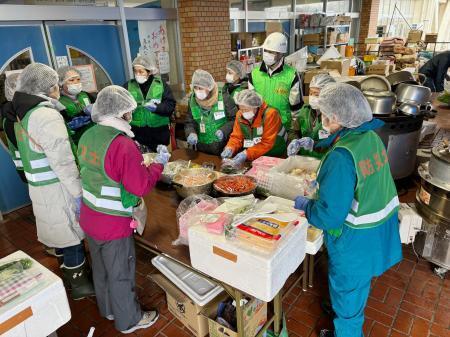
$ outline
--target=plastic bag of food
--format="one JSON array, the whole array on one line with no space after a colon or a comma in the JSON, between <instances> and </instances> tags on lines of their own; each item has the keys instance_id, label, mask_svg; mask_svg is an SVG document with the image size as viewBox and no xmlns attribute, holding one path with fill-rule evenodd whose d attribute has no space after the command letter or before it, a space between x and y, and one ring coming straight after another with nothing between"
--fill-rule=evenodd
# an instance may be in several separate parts
<instances>
[{"instance_id":1,"label":"plastic bag of food","mask_svg":"<svg viewBox=\"0 0 450 337\"><path fill-rule=\"evenodd\" d=\"M232 159L227 158L222 160L221 168L221 172L228 174L237 174L242 173L246 170L243 163L238 163Z\"/></svg>"},{"instance_id":2,"label":"plastic bag of food","mask_svg":"<svg viewBox=\"0 0 450 337\"><path fill-rule=\"evenodd\" d=\"M204 219L205 215L214 211L219 205L219 201L207 195L200 194L187 197L181 202L176 212L179 229L179 236L176 240L171 243L174 245L188 245L188 230L190 226L201 224Z\"/></svg>"}]
</instances>

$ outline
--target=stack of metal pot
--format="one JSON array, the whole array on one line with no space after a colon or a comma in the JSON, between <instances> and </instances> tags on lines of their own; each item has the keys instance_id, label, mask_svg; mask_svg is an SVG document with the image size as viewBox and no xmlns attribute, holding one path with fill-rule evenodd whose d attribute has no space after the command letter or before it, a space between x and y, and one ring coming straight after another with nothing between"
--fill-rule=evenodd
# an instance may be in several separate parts
<instances>
[{"instance_id":1,"label":"stack of metal pot","mask_svg":"<svg viewBox=\"0 0 450 337\"><path fill-rule=\"evenodd\" d=\"M450 268L450 148L448 143L443 143L432 149L432 154L430 161L419 166L419 174L421 178L421 185L416 196L416 207L423 219L423 231L416 236L415 246L420 254L426 259L436 264L446 271Z\"/></svg>"}]
</instances>

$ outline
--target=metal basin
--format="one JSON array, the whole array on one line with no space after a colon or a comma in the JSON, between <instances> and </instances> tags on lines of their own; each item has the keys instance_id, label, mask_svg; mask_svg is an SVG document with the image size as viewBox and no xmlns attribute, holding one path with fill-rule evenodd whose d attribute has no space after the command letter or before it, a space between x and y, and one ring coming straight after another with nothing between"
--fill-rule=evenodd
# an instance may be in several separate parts
<instances>
[{"instance_id":1,"label":"metal basin","mask_svg":"<svg viewBox=\"0 0 450 337\"><path fill-rule=\"evenodd\" d=\"M386 78L392 86L396 86L399 84L403 83L418 84L418 83L415 79L412 73L408 71L398 71L387 76Z\"/></svg>"},{"instance_id":2,"label":"metal basin","mask_svg":"<svg viewBox=\"0 0 450 337\"><path fill-rule=\"evenodd\" d=\"M417 85L407 84L403 83L399 84L396 90L397 98L398 102L405 103L412 102L419 105L423 105L428 103L431 99L431 91L428 87Z\"/></svg>"},{"instance_id":3,"label":"metal basin","mask_svg":"<svg viewBox=\"0 0 450 337\"><path fill-rule=\"evenodd\" d=\"M391 114L396 103L396 95L390 91L372 90L368 90L363 92L364 95L368 101L372 109L372 113L375 115L387 115Z\"/></svg>"},{"instance_id":4,"label":"metal basin","mask_svg":"<svg viewBox=\"0 0 450 337\"><path fill-rule=\"evenodd\" d=\"M420 106L411 102L412 103L408 102L401 104L398 109L404 114L412 116L417 116L421 114Z\"/></svg>"},{"instance_id":5,"label":"metal basin","mask_svg":"<svg viewBox=\"0 0 450 337\"><path fill-rule=\"evenodd\" d=\"M391 86L389 82L386 78L386 77L378 75L372 75L368 76L360 82L362 92L363 91L372 90L391 91Z\"/></svg>"}]
</instances>

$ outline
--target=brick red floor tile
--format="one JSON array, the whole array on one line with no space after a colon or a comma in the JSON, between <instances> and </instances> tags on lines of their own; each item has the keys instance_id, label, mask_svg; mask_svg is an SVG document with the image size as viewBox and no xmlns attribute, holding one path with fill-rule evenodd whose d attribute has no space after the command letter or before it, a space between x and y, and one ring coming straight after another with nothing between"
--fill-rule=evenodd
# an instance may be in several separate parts
<instances>
[{"instance_id":1,"label":"brick red floor tile","mask_svg":"<svg viewBox=\"0 0 450 337\"><path fill-rule=\"evenodd\" d=\"M295 307L292 307L290 311L287 313L286 317L289 319L293 319L306 325L307 326L312 328L316 326L317 321L319 320L319 316L315 316L310 314L310 313L303 311Z\"/></svg>"},{"instance_id":2,"label":"brick red floor tile","mask_svg":"<svg viewBox=\"0 0 450 337\"><path fill-rule=\"evenodd\" d=\"M414 315L420 317L429 321L431 320L433 315L433 311L426 309L420 307L414 304L407 301L403 301L401 305L401 309Z\"/></svg>"},{"instance_id":3,"label":"brick red floor tile","mask_svg":"<svg viewBox=\"0 0 450 337\"><path fill-rule=\"evenodd\" d=\"M405 294L405 291L394 288L390 288L387 296L384 302L388 305L395 306L399 306Z\"/></svg>"},{"instance_id":4,"label":"brick red floor tile","mask_svg":"<svg viewBox=\"0 0 450 337\"><path fill-rule=\"evenodd\" d=\"M444 337L449 337L450 335L450 329L442 327L442 326L436 324L432 324L431 327L431 333L437 336Z\"/></svg>"},{"instance_id":5,"label":"brick red floor tile","mask_svg":"<svg viewBox=\"0 0 450 337\"><path fill-rule=\"evenodd\" d=\"M170 337L188 337L192 335L180 328L173 322L169 324L161 331L165 336Z\"/></svg>"},{"instance_id":6,"label":"brick red floor tile","mask_svg":"<svg viewBox=\"0 0 450 337\"><path fill-rule=\"evenodd\" d=\"M404 274L408 276L410 276L413 274L416 264L412 261L406 260L404 260L400 262L397 269L398 272Z\"/></svg>"},{"instance_id":7,"label":"brick red floor tile","mask_svg":"<svg viewBox=\"0 0 450 337\"><path fill-rule=\"evenodd\" d=\"M57 330L57 332L58 336L71 337L81 337L81 336L85 337L87 334L86 335L82 335L81 331L78 330L73 324L69 323L67 324L66 324Z\"/></svg>"},{"instance_id":8,"label":"brick red floor tile","mask_svg":"<svg viewBox=\"0 0 450 337\"><path fill-rule=\"evenodd\" d=\"M430 326L430 322L421 318L415 316L410 336L415 337L423 337L428 335L429 330Z\"/></svg>"},{"instance_id":9,"label":"brick red floor tile","mask_svg":"<svg viewBox=\"0 0 450 337\"><path fill-rule=\"evenodd\" d=\"M377 322L375 322L372 328L369 336L372 337L388 337L389 333L389 327L383 325Z\"/></svg>"},{"instance_id":10,"label":"brick red floor tile","mask_svg":"<svg viewBox=\"0 0 450 337\"><path fill-rule=\"evenodd\" d=\"M135 332L136 335L140 337L151 337L155 336L167 326L170 322L164 317L160 317L156 323L150 327L149 328L140 330Z\"/></svg>"},{"instance_id":11,"label":"brick red floor tile","mask_svg":"<svg viewBox=\"0 0 450 337\"><path fill-rule=\"evenodd\" d=\"M384 313L374 309L371 307L366 307L365 313L366 317L367 317L373 320L381 323L387 326L391 326L393 322L393 317Z\"/></svg>"},{"instance_id":12,"label":"brick red floor tile","mask_svg":"<svg viewBox=\"0 0 450 337\"><path fill-rule=\"evenodd\" d=\"M374 286L371 288L370 297L372 297L380 301L384 302L385 299L388 293L390 288L386 284L379 282L375 282Z\"/></svg>"},{"instance_id":13,"label":"brick red floor tile","mask_svg":"<svg viewBox=\"0 0 450 337\"><path fill-rule=\"evenodd\" d=\"M369 336L370 332L371 331L374 324L374 321L371 319L366 317L363 326L363 330L364 336Z\"/></svg>"},{"instance_id":14,"label":"brick red floor tile","mask_svg":"<svg viewBox=\"0 0 450 337\"><path fill-rule=\"evenodd\" d=\"M374 309L384 313L388 315L393 316L395 315L397 311L397 307L384 303L372 298L369 298L367 304L367 306L371 307Z\"/></svg>"},{"instance_id":15,"label":"brick red floor tile","mask_svg":"<svg viewBox=\"0 0 450 337\"><path fill-rule=\"evenodd\" d=\"M438 324L444 327L449 328L450 326L450 309L446 307L442 306L438 306L436 312L435 311L434 323Z\"/></svg>"},{"instance_id":16,"label":"brick red floor tile","mask_svg":"<svg viewBox=\"0 0 450 337\"><path fill-rule=\"evenodd\" d=\"M392 329L390 336L391 337L408 337L408 335L406 335L397 331L393 330Z\"/></svg>"},{"instance_id":17,"label":"brick red floor tile","mask_svg":"<svg viewBox=\"0 0 450 337\"><path fill-rule=\"evenodd\" d=\"M287 325L288 331L291 331L296 334L300 337L308 337L311 332L313 329L310 327L293 319L287 319L286 323Z\"/></svg>"},{"instance_id":18,"label":"brick red floor tile","mask_svg":"<svg viewBox=\"0 0 450 337\"><path fill-rule=\"evenodd\" d=\"M410 314L404 311L400 310L397 315L395 319L392 327L396 330L400 332L405 334L409 334L412 324L413 320L413 316Z\"/></svg>"}]
</instances>

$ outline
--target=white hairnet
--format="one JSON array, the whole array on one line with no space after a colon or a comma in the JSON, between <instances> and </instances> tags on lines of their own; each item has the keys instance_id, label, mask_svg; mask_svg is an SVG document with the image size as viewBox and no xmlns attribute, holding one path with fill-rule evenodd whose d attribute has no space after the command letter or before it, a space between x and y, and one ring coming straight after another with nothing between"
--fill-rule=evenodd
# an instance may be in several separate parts
<instances>
[{"instance_id":1,"label":"white hairnet","mask_svg":"<svg viewBox=\"0 0 450 337\"><path fill-rule=\"evenodd\" d=\"M156 73L158 70L158 68L156 56L153 52L148 55L138 55L133 61L132 66L140 66L150 71L151 72Z\"/></svg>"},{"instance_id":2,"label":"white hairnet","mask_svg":"<svg viewBox=\"0 0 450 337\"><path fill-rule=\"evenodd\" d=\"M319 108L322 114L330 118L334 118L338 123L344 127L351 128L355 128L372 119L372 113L371 108L367 100L360 90L351 85L344 83L331 83L322 89L319 96Z\"/></svg>"},{"instance_id":3,"label":"white hairnet","mask_svg":"<svg viewBox=\"0 0 450 337\"><path fill-rule=\"evenodd\" d=\"M68 80L77 76L81 78L81 73L77 68L70 66L64 66L62 67L57 69L57 73L59 78L59 85L61 86ZM72 71L72 74L68 74L71 73Z\"/></svg>"},{"instance_id":4,"label":"white hairnet","mask_svg":"<svg viewBox=\"0 0 450 337\"><path fill-rule=\"evenodd\" d=\"M58 86L58 76L57 72L50 67L44 64L40 63L32 63L25 68L22 72L19 77L19 82L17 87L17 91L23 92L32 95L43 94L48 95L53 87Z\"/></svg>"},{"instance_id":5,"label":"white hairnet","mask_svg":"<svg viewBox=\"0 0 450 337\"><path fill-rule=\"evenodd\" d=\"M128 91L122 87L115 85L111 85L101 90L98 95L96 101L93 106L91 117L93 121L97 123L108 118L113 117L122 117L125 113L133 111L137 106L136 102Z\"/></svg>"},{"instance_id":6,"label":"white hairnet","mask_svg":"<svg viewBox=\"0 0 450 337\"><path fill-rule=\"evenodd\" d=\"M334 78L328 74L322 73L324 74L318 74L313 77L310 83L310 88L317 88L321 89L326 85L330 83L334 83L336 82Z\"/></svg>"},{"instance_id":7,"label":"white hairnet","mask_svg":"<svg viewBox=\"0 0 450 337\"><path fill-rule=\"evenodd\" d=\"M17 85L19 76L21 74L17 73L13 73L6 77L5 84L5 97L7 101L12 101L12 99L16 90Z\"/></svg>"},{"instance_id":8,"label":"white hairnet","mask_svg":"<svg viewBox=\"0 0 450 337\"><path fill-rule=\"evenodd\" d=\"M237 93L234 98L236 104L254 108L258 108L263 104L263 100L262 98L256 91L248 89L246 89Z\"/></svg>"},{"instance_id":9,"label":"white hairnet","mask_svg":"<svg viewBox=\"0 0 450 337\"><path fill-rule=\"evenodd\" d=\"M206 89L210 91L212 91L215 85L215 81L213 77L210 73L206 71L201 69L197 69L192 76L191 89L195 86L201 87Z\"/></svg>"},{"instance_id":10,"label":"white hairnet","mask_svg":"<svg viewBox=\"0 0 450 337\"><path fill-rule=\"evenodd\" d=\"M242 79L245 77L244 67L242 63L241 62L236 60L233 60L227 63L229 64L226 65L226 69L228 69L236 73L239 78Z\"/></svg>"}]
</instances>

